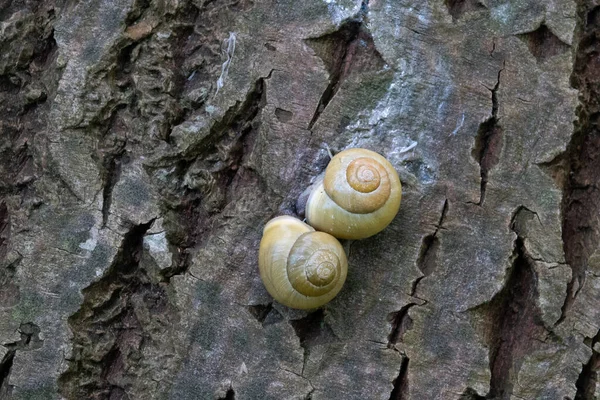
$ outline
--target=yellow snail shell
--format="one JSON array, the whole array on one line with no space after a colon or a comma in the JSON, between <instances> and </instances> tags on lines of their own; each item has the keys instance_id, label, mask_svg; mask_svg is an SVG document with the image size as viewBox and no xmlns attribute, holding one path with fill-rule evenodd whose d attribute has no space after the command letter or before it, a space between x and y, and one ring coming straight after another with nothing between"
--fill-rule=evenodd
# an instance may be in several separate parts
<instances>
[{"instance_id":1,"label":"yellow snail shell","mask_svg":"<svg viewBox=\"0 0 600 400\"><path fill-rule=\"evenodd\" d=\"M325 232L316 232L313 228L297 219L289 216L281 216L270 220L265 226L259 250L259 264L260 274L267 291L280 303L289 307L299 309L310 309L317 308L327 303L339 293L345 281L347 273L347 259L343 248L337 239Z\"/></svg>"},{"instance_id":2,"label":"yellow snail shell","mask_svg":"<svg viewBox=\"0 0 600 400\"><path fill-rule=\"evenodd\" d=\"M389 225L396 215L399 209L401 200L401 184L397 173L393 166L383 157L377 153L365 149L355 148L342 151L333 157L327 167L323 178L315 184L306 204L306 216L308 224L318 230L329 233L338 238L349 239L360 239L369 237L379 232Z\"/></svg>"}]
</instances>

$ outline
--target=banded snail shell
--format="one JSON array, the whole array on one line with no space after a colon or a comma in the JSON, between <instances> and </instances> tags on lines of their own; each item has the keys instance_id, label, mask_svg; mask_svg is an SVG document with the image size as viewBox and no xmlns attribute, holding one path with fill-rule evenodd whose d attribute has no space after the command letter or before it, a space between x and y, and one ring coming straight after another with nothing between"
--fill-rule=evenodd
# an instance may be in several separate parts
<instances>
[{"instance_id":1,"label":"banded snail shell","mask_svg":"<svg viewBox=\"0 0 600 400\"><path fill-rule=\"evenodd\" d=\"M400 206L402 190L400 180L394 167L382 156L375 152L365 149L355 148L343 151L334 156L327 167L324 175L320 181L316 182L306 204L306 216L308 224L320 231L327 232L338 238L349 239L360 239L369 237L379 232L389 225L398 212Z\"/></svg>"},{"instance_id":2,"label":"banded snail shell","mask_svg":"<svg viewBox=\"0 0 600 400\"><path fill-rule=\"evenodd\" d=\"M317 308L327 303L339 293L346 279L348 263L344 250L339 241L332 236L324 232L316 232L313 228L297 219L289 216L281 216L273 219L267 223L264 229L259 251L259 268L261 277L266 288L273 298L282 304L292 308L303 309L310 309Z\"/></svg>"}]
</instances>

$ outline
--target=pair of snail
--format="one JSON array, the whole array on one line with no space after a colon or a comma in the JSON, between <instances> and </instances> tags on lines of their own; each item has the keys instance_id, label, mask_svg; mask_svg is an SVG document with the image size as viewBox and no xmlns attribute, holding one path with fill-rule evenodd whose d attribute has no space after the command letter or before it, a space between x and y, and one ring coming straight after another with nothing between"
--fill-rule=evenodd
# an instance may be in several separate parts
<instances>
[{"instance_id":1,"label":"pair of snail","mask_svg":"<svg viewBox=\"0 0 600 400\"><path fill-rule=\"evenodd\" d=\"M324 174L308 189L305 213L308 224L290 216L280 216L269 221L264 229L259 251L259 268L261 277L267 290L278 302L291 308L304 309L318 308L331 300L339 293L346 279L348 263L343 247L337 239L360 239L372 236L385 228L393 219L399 210L401 198L401 185L397 172L385 158L370 150L356 148L342 151L331 159Z\"/></svg>"}]
</instances>

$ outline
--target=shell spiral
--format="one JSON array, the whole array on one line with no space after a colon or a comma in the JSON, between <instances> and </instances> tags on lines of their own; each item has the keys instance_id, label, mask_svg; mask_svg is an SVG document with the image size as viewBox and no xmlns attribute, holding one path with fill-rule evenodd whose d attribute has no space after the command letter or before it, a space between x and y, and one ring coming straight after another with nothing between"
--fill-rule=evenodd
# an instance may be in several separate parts
<instances>
[{"instance_id":1,"label":"shell spiral","mask_svg":"<svg viewBox=\"0 0 600 400\"><path fill-rule=\"evenodd\" d=\"M282 216L273 219L267 223L264 229L259 251L259 263L260 275L267 290L278 302L292 308L303 309L317 308L327 303L339 293L345 281L347 273L347 261L345 253L340 243L332 236L324 232L317 232L310 226L292 217Z\"/></svg>"},{"instance_id":2,"label":"shell spiral","mask_svg":"<svg viewBox=\"0 0 600 400\"><path fill-rule=\"evenodd\" d=\"M316 229L322 231L327 232L338 238L351 239L362 239L373 235L384 229L393 219L399 210L401 198L401 185L397 172L389 162L379 154L369 150L356 148L343 151L333 157L326 169L324 177L315 184L306 204L306 215L308 223Z\"/></svg>"}]
</instances>

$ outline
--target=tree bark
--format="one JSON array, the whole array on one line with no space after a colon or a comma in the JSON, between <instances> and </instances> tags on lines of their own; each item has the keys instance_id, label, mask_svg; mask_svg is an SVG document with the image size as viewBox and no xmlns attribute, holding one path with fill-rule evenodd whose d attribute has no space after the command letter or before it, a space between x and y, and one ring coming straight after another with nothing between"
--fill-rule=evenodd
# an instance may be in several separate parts
<instances>
[{"instance_id":1,"label":"tree bark","mask_svg":"<svg viewBox=\"0 0 600 400\"><path fill-rule=\"evenodd\" d=\"M600 368L600 57L600 4L595 0L362 0L39 0L0 0L0 399L391 399L498 399L594 400L597 395L597 372ZM319 310L297 311L274 302L262 285L256 264L263 225L276 215L298 215L296 200L329 163L328 152L363 146L386 156L398 171L404 188L400 213L383 232L362 241L342 241L349 255L349 276L339 296Z\"/></svg>"}]
</instances>

